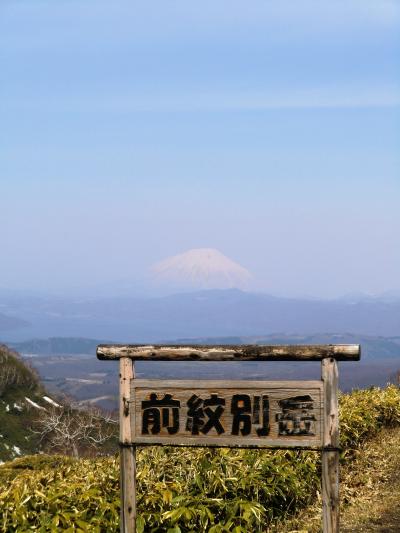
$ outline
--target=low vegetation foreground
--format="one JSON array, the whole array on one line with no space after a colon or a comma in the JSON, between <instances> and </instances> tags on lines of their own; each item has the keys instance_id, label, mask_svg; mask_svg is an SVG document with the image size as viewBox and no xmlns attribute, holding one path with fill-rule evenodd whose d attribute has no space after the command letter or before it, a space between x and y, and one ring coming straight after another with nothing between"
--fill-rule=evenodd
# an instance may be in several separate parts
<instances>
[{"instance_id":1,"label":"low vegetation foreground","mask_svg":"<svg viewBox=\"0 0 400 533\"><path fill-rule=\"evenodd\" d=\"M275 531L293 531L318 531L318 505L320 497L320 453L307 451L286 451L168 448L151 447L138 450L138 533L164 532L171 533L198 533L202 531L212 533L239 533ZM5 462L0 466L0 531L7 532L47 531L110 532L119 530L119 468L117 455L81 458L41 453L36 455L28 455ZM393 385L383 389L373 388L340 396L342 484L342 497L344 505L351 500L362 484L367 485L365 465L360 460L371 442L389 428L400 427L400 390ZM10 387L3 386L0 396L4 406L4 397L10 406ZM7 414L0 403L0 420L4 423ZM13 435L20 435L14 420ZM36 390L37 383L30 392L33 397ZM14 394L21 384L14 384Z\"/></svg>"}]
</instances>

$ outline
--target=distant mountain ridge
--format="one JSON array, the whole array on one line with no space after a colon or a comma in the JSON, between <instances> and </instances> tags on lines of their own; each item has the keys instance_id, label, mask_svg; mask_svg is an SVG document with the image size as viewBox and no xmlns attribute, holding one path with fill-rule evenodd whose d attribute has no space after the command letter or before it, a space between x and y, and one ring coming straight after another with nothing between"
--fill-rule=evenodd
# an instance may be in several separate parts
<instances>
[{"instance_id":1,"label":"distant mountain ridge","mask_svg":"<svg viewBox=\"0 0 400 533\"><path fill-rule=\"evenodd\" d=\"M290 345L297 344L301 345L312 344L360 344L362 348L362 360L372 358L377 359L382 358L395 358L400 360L400 336L390 337L371 336L351 334L322 333L311 335L291 335L282 333L272 334L273 335L242 337L222 337L187 339L178 339L175 344L236 344L240 345L255 344L286 345Z\"/></svg>"},{"instance_id":2,"label":"distant mountain ridge","mask_svg":"<svg viewBox=\"0 0 400 533\"><path fill-rule=\"evenodd\" d=\"M0 331L7 331L28 326L29 324L26 320L6 315L2 313L0 313Z\"/></svg>"},{"instance_id":3,"label":"distant mountain ridge","mask_svg":"<svg viewBox=\"0 0 400 533\"><path fill-rule=\"evenodd\" d=\"M110 341L84 338L68 337L49 337L51 338L39 339L33 339L25 341L8 344L20 353L29 354L51 355L55 354L59 355L68 354L80 354L95 353L97 345L106 343Z\"/></svg>"},{"instance_id":4,"label":"distant mountain ridge","mask_svg":"<svg viewBox=\"0 0 400 533\"><path fill-rule=\"evenodd\" d=\"M267 335L247 336L209 337L185 338L170 340L159 339L156 344L175 344L188 345L192 344L209 345L227 344L228 345L269 344L273 345L300 344L362 344L362 359L371 357L394 358L400 358L400 336L391 337L369 336L352 334L322 333L310 335L292 335L281 333ZM102 344L112 344L118 341L78 338L63 338L36 339L9 344L11 347L21 353L26 354L51 355L78 354L91 354L95 356L97 345Z\"/></svg>"},{"instance_id":5,"label":"distant mountain ridge","mask_svg":"<svg viewBox=\"0 0 400 533\"><path fill-rule=\"evenodd\" d=\"M160 339L171 340L179 338L246 336L269 335L278 332L293 335L312 335L327 331L362 335L392 337L400 334L400 300L385 301L374 299L355 301L282 298L261 293L244 292L238 289L218 289L174 294L168 296L148 298L134 298L130 297L72 300L58 298L29 301L7 301L8 309L15 318L29 320L30 325L13 331L13 335L2 335L4 340L11 341L53 337L80 337L96 339L113 339L122 342L154 342Z\"/></svg>"},{"instance_id":6,"label":"distant mountain ridge","mask_svg":"<svg viewBox=\"0 0 400 533\"><path fill-rule=\"evenodd\" d=\"M61 393L75 399L79 402L97 405L109 410L116 409L118 404L118 365L96 360L96 346L102 341L93 339L65 339L59 338L36 340L13 345L21 351L40 374L50 391L57 395ZM287 335L278 333L272 335L184 338L166 341L158 338L158 343L187 344L268 344L272 345L287 344L361 344L361 361L340 363L340 386L343 391L374 386L384 387L388 382L399 384L400 358L400 337L387 338L350 334L323 333L312 335ZM320 379L320 363L306 362L259 362L241 363L195 362L175 363L150 361L136 363L137 376L152 379L296 379ZM67 351L71 346L77 355L68 354ZM50 346L54 350L49 354Z\"/></svg>"}]
</instances>

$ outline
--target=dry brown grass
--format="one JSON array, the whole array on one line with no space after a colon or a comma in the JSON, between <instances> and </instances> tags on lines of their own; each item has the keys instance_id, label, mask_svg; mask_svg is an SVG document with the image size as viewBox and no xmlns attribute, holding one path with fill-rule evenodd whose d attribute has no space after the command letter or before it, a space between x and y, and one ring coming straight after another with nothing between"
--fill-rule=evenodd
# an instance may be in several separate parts
<instances>
[{"instance_id":1,"label":"dry brown grass","mask_svg":"<svg viewBox=\"0 0 400 533\"><path fill-rule=\"evenodd\" d=\"M341 470L341 533L400 533L400 428L382 430L377 437L367 442L357 452L357 456L354 462ZM321 531L321 502L319 497L314 505L309 507L298 514L293 519L278 523L268 532L273 533L317 533Z\"/></svg>"},{"instance_id":2,"label":"dry brown grass","mask_svg":"<svg viewBox=\"0 0 400 533\"><path fill-rule=\"evenodd\" d=\"M350 504L344 509L341 531L345 533L378 532L400 532L400 428L384 430L373 442L365 446L365 450L361 451L354 470L350 472L345 472L344 485L348 490L343 492Z\"/></svg>"}]
</instances>

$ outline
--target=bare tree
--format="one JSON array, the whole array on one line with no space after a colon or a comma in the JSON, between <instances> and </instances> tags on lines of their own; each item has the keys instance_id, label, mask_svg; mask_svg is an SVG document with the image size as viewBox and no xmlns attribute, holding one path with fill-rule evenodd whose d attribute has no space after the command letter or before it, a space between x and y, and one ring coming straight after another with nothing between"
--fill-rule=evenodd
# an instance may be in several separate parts
<instances>
[{"instance_id":1,"label":"bare tree","mask_svg":"<svg viewBox=\"0 0 400 533\"><path fill-rule=\"evenodd\" d=\"M95 409L76 409L69 406L62 407L52 407L39 413L32 431L40 435L40 441L47 449L78 457L82 451L89 449L97 450L116 436L116 432L117 422Z\"/></svg>"}]
</instances>

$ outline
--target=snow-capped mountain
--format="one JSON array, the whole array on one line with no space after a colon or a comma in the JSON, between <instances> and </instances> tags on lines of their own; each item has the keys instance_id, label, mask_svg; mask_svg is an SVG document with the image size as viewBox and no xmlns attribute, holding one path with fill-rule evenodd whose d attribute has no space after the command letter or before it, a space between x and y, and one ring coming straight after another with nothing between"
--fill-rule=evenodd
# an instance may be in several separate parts
<instances>
[{"instance_id":1,"label":"snow-capped mountain","mask_svg":"<svg viewBox=\"0 0 400 533\"><path fill-rule=\"evenodd\" d=\"M199 248L190 250L186 252L166 259L154 265L151 269L151 273L154 281L158 284L190 289L230 289L235 288L244 289L248 287L252 277L249 271L237 263L227 257L218 250L210 248Z\"/></svg>"}]
</instances>

